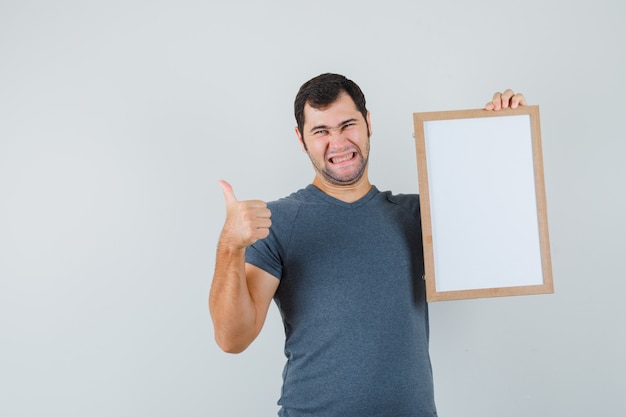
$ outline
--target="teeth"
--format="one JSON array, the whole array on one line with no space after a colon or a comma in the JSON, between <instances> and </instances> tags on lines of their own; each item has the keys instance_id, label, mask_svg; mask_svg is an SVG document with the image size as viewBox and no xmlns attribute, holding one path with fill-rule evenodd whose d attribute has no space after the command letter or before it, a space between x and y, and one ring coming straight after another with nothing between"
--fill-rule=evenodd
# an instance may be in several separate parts
<instances>
[{"instance_id":1,"label":"teeth","mask_svg":"<svg viewBox=\"0 0 626 417\"><path fill-rule=\"evenodd\" d=\"M340 163L348 160L352 158L354 154L352 153L351 153L341 158L333 158L331 159L333 163Z\"/></svg>"}]
</instances>

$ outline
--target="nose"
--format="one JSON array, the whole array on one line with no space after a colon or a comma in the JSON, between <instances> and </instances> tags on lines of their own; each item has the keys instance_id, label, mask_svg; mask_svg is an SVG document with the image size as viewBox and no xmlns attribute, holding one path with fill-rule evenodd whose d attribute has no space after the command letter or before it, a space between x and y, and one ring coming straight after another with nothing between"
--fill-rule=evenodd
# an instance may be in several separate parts
<instances>
[{"instance_id":1,"label":"nose","mask_svg":"<svg viewBox=\"0 0 626 417\"><path fill-rule=\"evenodd\" d=\"M329 129L329 143L331 148L339 148L344 146L347 141L348 133L340 128L335 127Z\"/></svg>"}]
</instances>

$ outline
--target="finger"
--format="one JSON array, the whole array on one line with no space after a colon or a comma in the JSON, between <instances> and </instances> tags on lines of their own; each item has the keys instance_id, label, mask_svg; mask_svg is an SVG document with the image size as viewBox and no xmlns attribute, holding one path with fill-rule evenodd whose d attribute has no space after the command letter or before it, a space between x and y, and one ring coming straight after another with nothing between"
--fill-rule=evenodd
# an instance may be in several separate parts
<instances>
[{"instance_id":1,"label":"finger","mask_svg":"<svg viewBox=\"0 0 626 417\"><path fill-rule=\"evenodd\" d=\"M527 104L524 95L520 93L517 94L516 94L511 98L511 102L510 107L514 109L518 107L519 106L524 106Z\"/></svg>"},{"instance_id":2,"label":"finger","mask_svg":"<svg viewBox=\"0 0 626 417\"><path fill-rule=\"evenodd\" d=\"M227 205L228 205L238 201L235 195L231 185L226 181L222 180L218 181L218 182L222 188L224 195L225 200Z\"/></svg>"},{"instance_id":3,"label":"finger","mask_svg":"<svg viewBox=\"0 0 626 417\"><path fill-rule=\"evenodd\" d=\"M258 225L257 227L250 231L250 235L249 240L252 243L256 242L257 240L261 240L269 236L271 224L271 222L268 223L270 224L264 225Z\"/></svg>"},{"instance_id":4,"label":"finger","mask_svg":"<svg viewBox=\"0 0 626 417\"><path fill-rule=\"evenodd\" d=\"M272 222L269 215L268 217L261 217L257 218L254 224L254 227L260 229L264 229L262 228L269 229L271 226Z\"/></svg>"},{"instance_id":5,"label":"finger","mask_svg":"<svg viewBox=\"0 0 626 417\"><path fill-rule=\"evenodd\" d=\"M491 104L493 105L492 110L500 110L502 105L501 94L500 92L495 92L497 93L494 93Z\"/></svg>"},{"instance_id":6,"label":"finger","mask_svg":"<svg viewBox=\"0 0 626 417\"><path fill-rule=\"evenodd\" d=\"M502 93L500 98L501 100L502 108L507 108L509 107L511 98L514 96L514 92L510 89L508 89Z\"/></svg>"},{"instance_id":7,"label":"finger","mask_svg":"<svg viewBox=\"0 0 626 417\"><path fill-rule=\"evenodd\" d=\"M257 240L261 240L266 238L269 236L270 230L269 228L264 228L262 229L258 229L257 234Z\"/></svg>"},{"instance_id":8,"label":"finger","mask_svg":"<svg viewBox=\"0 0 626 417\"><path fill-rule=\"evenodd\" d=\"M270 215L269 210L267 210L267 214L263 212L266 210L256 210L256 216L248 221L246 229L244 240L247 245L253 244L257 241L265 238L269 235L269 231L272 223L269 217Z\"/></svg>"}]
</instances>

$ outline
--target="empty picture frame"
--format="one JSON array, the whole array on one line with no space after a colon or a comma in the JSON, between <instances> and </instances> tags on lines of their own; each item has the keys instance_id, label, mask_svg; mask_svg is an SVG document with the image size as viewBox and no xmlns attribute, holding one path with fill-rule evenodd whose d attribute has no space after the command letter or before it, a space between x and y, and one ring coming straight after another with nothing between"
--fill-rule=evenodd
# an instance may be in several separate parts
<instances>
[{"instance_id":1,"label":"empty picture frame","mask_svg":"<svg viewBox=\"0 0 626 417\"><path fill-rule=\"evenodd\" d=\"M504 109L499 111L471 110L414 113L414 120L424 248L425 276L428 301L437 301L489 297L553 293L553 289L538 106L522 106L515 109Z\"/></svg>"}]
</instances>

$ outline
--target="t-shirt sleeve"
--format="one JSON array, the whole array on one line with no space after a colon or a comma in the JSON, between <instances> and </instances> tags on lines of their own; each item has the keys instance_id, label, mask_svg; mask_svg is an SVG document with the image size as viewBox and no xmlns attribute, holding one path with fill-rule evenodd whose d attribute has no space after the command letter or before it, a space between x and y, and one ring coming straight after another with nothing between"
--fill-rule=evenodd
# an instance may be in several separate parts
<instances>
[{"instance_id":1,"label":"t-shirt sleeve","mask_svg":"<svg viewBox=\"0 0 626 417\"><path fill-rule=\"evenodd\" d=\"M270 243L270 234L267 238L258 241L252 245L246 248L246 253L245 258L247 263L254 265L258 267L279 279L282 277L282 264L280 256L275 249L275 246Z\"/></svg>"}]
</instances>

